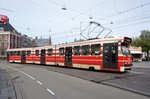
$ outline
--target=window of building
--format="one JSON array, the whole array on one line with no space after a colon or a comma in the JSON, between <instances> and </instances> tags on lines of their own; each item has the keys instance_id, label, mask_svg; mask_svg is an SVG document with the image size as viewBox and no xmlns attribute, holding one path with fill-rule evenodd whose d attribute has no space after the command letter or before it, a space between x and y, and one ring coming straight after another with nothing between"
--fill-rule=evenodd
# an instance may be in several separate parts
<instances>
[{"instance_id":1,"label":"window of building","mask_svg":"<svg viewBox=\"0 0 150 99\"><path fill-rule=\"evenodd\" d=\"M8 47L8 43L7 42L9 41L5 41L4 46L7 47Z\"/></svg>"},{"instance_id":2,"label":"window of building","mask_svg":"<svg viewBox=\"0 0 150 99\"><path fill-rule=\"evenodd\" d=\"M48 55L51 56L53 51L52 49L48 49Z\"/></svg>"},{"instance_id":3,"label":"window of building","mask_svg":"<svg viewBox=\"0 0 150 99\"><path fill-rule=\"evenodd\" d=\"M64 55L64 48L60 48L59 50L59 54L62 55Z\"/></svg>"},{"instance_id":4,"label":"window of building","mask_svg":"<svg viewBox=\"0 0 150 99\"><path fill-rule=\"evenodd\" d=\"M80 46L75 46L74 49L74 55L80 55L81 54L80 51Z\"/></svg>"},{"instance_id":5,"label":"window of building","mask_svg":"<svg viewBox=\"0 0 150 99\"><path fill-rule=\"evenodd\" d=\"M39 50L36 50L35 53L36 56L40 55L39 54Z\"/></svg>"},{"instance_id":6,"label":"window of building","mask_svg":"<svg viewBox=\"0 0 150 99\"><path fill-rule=\"evenodd\" d=\"M29 50L27 50L27 54L28 56L31 55L31 51Z\"/></svg>"},{"instance_id":7,"label":"window of building","mask_svg":"<svg viewBox=\"0 0 150 99\"><path fill-rule=\"evenodd\" d=\"M100 55L100 44L94 44L92 45L91 46L91 55Z\"/></svg>"},{"instance_id":8,"label":"window of building","mask_svg":"<svg viewBox=\"0 0 150 99\"><path fill-rule=\"evenodd\" d=\"M82 55L90 55L90 45L83 45L82 48Z\"/></svg>"},{"instance_id":9,"label":"window of building","mask_svg":"<svg viewBox=\"0 0 150 99\"><path fill-rule=\"evenodd\" d=\"M0 28L0 32L3 32L5 30L2 28ZM0 24L1 24L1 23L0 22Z\"/></svg>"},{"instance_id":10,"label":"window of building","mask_svg":"<svg viewBox=\"0 0 150 99\"><path fill-rule=\"evenodd\" d=\"M2 50L1 53L1 55L5 55L5 51Z\"/></svg>"}]
</instances>

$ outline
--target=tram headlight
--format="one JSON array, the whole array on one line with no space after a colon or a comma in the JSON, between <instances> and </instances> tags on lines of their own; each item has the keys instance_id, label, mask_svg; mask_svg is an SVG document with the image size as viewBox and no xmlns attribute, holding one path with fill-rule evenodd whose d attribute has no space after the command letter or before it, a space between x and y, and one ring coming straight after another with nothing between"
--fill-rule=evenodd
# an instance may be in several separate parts
<instances>
[{"instance_id":1,"label":"tram headlight","mask_svg":"<svg viewBox=\"0 0 150 99\"><path fill-rule=\"evenodd\" d=\"M128 64L128 62L124 62L124 64Z\"/></svg>"}]
</instances>

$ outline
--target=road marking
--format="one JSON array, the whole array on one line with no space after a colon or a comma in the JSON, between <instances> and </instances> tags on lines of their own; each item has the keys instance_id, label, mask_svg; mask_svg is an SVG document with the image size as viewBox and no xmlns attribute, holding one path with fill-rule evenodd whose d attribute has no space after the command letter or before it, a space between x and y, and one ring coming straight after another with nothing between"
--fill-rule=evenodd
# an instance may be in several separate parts
<instances>
[{"instance_id":1,"label":"road marking","mask_svg":"<svg viewBox=\"0 0 150 99\"><path fill-rule=\"evenodd\" d=\"M39 83L40 85L44 85L39 81L36 82Z\"/></svg>"},{"instance_id":2,"label":"road marking","mask_svg":"<svg viewBox=\"0 0 150 99\"><path fill-rule=\"evenodd\" d=\"M24 72L20 70L7 65L9 68L13 69L22 73L34 80L35 80L35 78ZM53 92L49 89L45 89L53 95L55 95L54 92ZM43 85L40 81L37 81L38 84Z\"/></svg>"},{"instance_id":3,"label":"road marking","mask_svg":"<svg viewBox=\"0 0 150 99\"><path fill-rule=\"evenodd\" d=\"M52 95L56 95L49 89L46 90L51 93Z\"/></svg>"},{"instance_id":4,"label":"road marking","mask_svg":"<svg viewBox=\"0 0 150 99\"><path fill-rule=\"evenodd\" d=\"M8 67L20 72L31 78L33 80L35 80L35 78L24 72L20 70L7 65Z\"/></svg>"}]
</instances>

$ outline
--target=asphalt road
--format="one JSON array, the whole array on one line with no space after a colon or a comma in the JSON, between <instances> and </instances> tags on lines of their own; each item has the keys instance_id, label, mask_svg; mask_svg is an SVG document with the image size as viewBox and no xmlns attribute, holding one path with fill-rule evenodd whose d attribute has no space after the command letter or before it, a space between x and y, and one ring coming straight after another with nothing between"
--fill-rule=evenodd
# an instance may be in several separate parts
<instances>
[{"instance_id":1,"label":"asphalt road","mask_svg":"<svg viewBox=\"0 0 150 99\"><path fill-rule=\"evenodd\" d=\"M83 70L74 69L64 68L53 67L36 65L26 64L11 64L4 61L0 61L0 68L1 68L8 72L12 77L15 83L17 95L18 99L128 99L149 99L149 97L129 91L117 88L103 84L99 83L95 83L98 78L101 82L104 81L110 80L115 77L118 79L120 77L124 77L124 75L117 74L113 73L108 75L105 75L109 73L101 72L95 72ZM135 75L135 73L128 73L125 75L131 76ZM68 74L70 75L66 75L66 71ZM99 75L96 74L100 73L99 74ZM94 82L90 82L93 81L95 81ZM140 73L142 72L137 72Z\"/></svg>"}]
</instances>

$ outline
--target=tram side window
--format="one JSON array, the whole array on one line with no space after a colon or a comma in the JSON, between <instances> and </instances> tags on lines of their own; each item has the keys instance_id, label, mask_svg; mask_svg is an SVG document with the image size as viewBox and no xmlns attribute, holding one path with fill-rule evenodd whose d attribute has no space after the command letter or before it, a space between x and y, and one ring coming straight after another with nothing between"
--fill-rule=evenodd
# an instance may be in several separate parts
<instances>
[{"instance_id":1,"label":"tram side window","mask_svg":"<svg viewBox=\"0 0 150 99\"><path fill-rule=\"evenodd\" d=\"M17 51L14 51L14 54L12 55L16 56L17 55Z\"/></svg>"},{"instance_id":2,"label":"tram side window","mask_svg":"<svg viewBox=\"0 0 150 99\"><path fill-rule=\"evenodd\" d=\"M52 49L48 49L48 56L51 56L53 51Z\"/></svg>"},{"instance_id":3,"label":"tram side window","mask_svg":"<svg viewBox=\"0 0 150 99\"><path fill-rule=\"evenodd\" d=\"M40 55L39 54L39 50L36 50L35 53L36 56Z\"/></svg>"},{"instance_id":4,"label":"tram side window","mask_svg":"<svg viewBox=\"0 0 150 99\"><path fill-rule=\"evenodd\" d=\"M17 51L17 55L20 56L20 51Z\"/></svg>"},{"instance_id":5,"label":"tram side window","mask_svg":"<svg viewBox=\"0 0 150 99\"><path fill-rule=\"evenodd\" d=\"M80 46L75 46L74 49L74 55L80 55Z\"/></svg>"},{"instance_id":6,"label":"tram side window","mask_svg":"<svg viewBox=\"0 0 150 99\"><path fill-rule=\"evenodd\" d=\"M100 44L94 44L92 45L91 46L91 55L100 55Z\"/></svg>"},{"instance_id":7,"label":"tram side window","mask_svg":"<svg viewBox=\"0 0 150 99\"><path fill-rule=\"evenodd\" d=\"M82 55L90 55L90 45L83 45L82 48Z\"/></svg>"},{"instance_id":8,"label":"tram side window","mask_svg":"<svg viewBox=\"0 0 150 99\"><path fill-rule=\"evenodd\" d=\"M14 54L13 50L12 52L11 50L11 56L15 55Z\"/></svg>"},{"instance_id":9,"label":"tram side window","mask_svg":"<svg viewBox=\"0 0 150 99\"><path fill-rule=\"evenodd\" d=\"M27 50L27 55L30 56L31 55L31 51L29 50Z\"/></svg>"},{"instance_id":10,"label":"tram side window","mask_svg":"<svg viewBox=\"0 0 150 99\"><path fill-rule=\"evenodd\" d=\"M13 51L10 51L10 56L13 56Z\"/></svg>"},{"instance_id":11,"label":"tram side window","mask_svg":"<svg viewBox=\"0 0 150 99\"><path fill-rule=\"evenodd\" d=\"M59 51L60 55L64 55L64 48L60 48Z\"/></svg>"},{"instance_id":12,"label":"tram side window","mask_svg":"<svg viewBox=\"0 0 150 99\"><path fill-rule=\"evenodd\" d=\"M41 55L45 55L45 49L42 49L41 51Z\"/></svg>"},{"instance_id":13,"label":"tram side window","mask_svg":"<svg viewBox=\"0 0 150 99\"><path fill-rule=\"evenodd\" d=\"M26 56L24 55L26 55L26 51L24 49L22 52L22 55Z\"/></svg>"}]
</instances>

